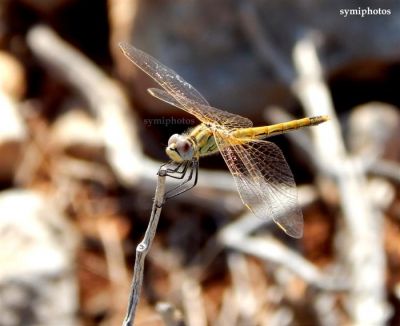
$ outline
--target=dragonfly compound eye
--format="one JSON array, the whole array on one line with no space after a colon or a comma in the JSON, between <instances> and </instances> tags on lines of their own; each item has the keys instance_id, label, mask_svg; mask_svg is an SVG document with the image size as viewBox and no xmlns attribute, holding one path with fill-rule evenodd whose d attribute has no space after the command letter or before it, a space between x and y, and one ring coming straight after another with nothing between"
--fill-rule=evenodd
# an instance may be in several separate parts
<instances>
[{"instance_id":1,"label":"dragonfly compound eye","mask_svg":"<svg viewBox=\"0 0 400 326\"><path fill-rule=\"evenodd\" d=\"M180 135L176 134L174 134L169 138L168 142L168 146L171 146L172 144L176 144L178 140Z\"/></svg>"},{"instance_id":2,"label":"dragonfly compound eye","mask_svg":"<svg viewBox=\"0 0 400 326\"><path fill-rule=\"evenodd\" d=\"M176 144L176 148L183 160L188 160L192 159L193 153L193 147L191 143L186 139L179 139L177 143Z\"/></svg>"}]
</instances>

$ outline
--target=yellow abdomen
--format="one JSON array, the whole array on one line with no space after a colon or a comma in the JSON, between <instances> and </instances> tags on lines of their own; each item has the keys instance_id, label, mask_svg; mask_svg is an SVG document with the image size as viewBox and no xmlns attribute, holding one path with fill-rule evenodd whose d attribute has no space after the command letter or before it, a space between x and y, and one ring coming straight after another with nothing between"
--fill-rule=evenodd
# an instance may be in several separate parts
<instances>
[{"instance_id":1,"label":"yellow abdomen","mask_svg":"<svg viewBox=\"0 0 400 326\"><path fill-rule=\"evenodd\" d=\"M303 128L303 127L314 126L326 121L329 120L329 116L315 116L317 117L304 118L287 122L266 126L239 129L233 132L233 136L238 138L242 138L261 139L280 134L293 130Z\"/></svg>"},{"instance_id":2,"label":"yellow abdomen","mask_svg":"<svg viewBox=\"0 0 400 326\"><path fill-rule=\"evenodd\" d=\"M310 126L315 126L330 119L328 116L317 116L315 117L305 118L277 124L266 126L246 128L237 129L225 136L231 141L226 144L232 143L233 139L237 138L237 144L250 141L253 139L262 139L297 129ZM191 130L188 136L193 139L197 147L195 152L200 156L210 155L218 152L218 148L216 144L214 136L211 130L204 124L201 124ZM223 139L223 134L219 135ZM223 140L220 144L224 144Z\"/></svg>"}]
</instances>

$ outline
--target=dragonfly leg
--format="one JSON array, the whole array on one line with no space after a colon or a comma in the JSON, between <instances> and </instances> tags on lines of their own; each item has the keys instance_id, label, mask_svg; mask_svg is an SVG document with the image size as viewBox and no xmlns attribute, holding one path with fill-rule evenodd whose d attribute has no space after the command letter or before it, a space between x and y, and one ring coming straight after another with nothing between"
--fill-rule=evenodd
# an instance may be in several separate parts
<instances>
[{"instance_id":1,"label":"dragonfly leg","mask_svg":"<svg viewBox=\"0 0 400 326\"><path fill-rule=\"evenodd\" d=\"M172 161L169 162L164 164L160 167L158 174L160 174L160 171L164 171L162 172L166 174L165 175L175 179L183 179L190 164L190 161L185 161L181 163L176 163Z\"/></svg>"},{"instance_id":2,"label":"dragonfly leg","mask_svg":"<svg viewBox=\"0 0 400 326\"><path fill-rule=\"evenodd\" d=\"M186 179L177 186L171 189L167 192L165 196L165 200L175 197L191 189L197 184L198 176L198 167L199 167L197 158L192 160L193 161L188 161L188 163L185 169L185 173L183 175L181 179L186 175L188 174L186 173L189 165L190 166L189 171L190 171Z\"/></svg>"}]
</instances>

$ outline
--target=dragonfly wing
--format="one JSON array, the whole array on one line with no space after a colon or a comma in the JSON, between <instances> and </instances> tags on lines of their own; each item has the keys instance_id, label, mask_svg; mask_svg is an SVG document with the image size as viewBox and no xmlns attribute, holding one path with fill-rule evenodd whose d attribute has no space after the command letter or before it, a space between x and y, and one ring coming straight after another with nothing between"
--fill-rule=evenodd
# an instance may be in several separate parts
<instances>
[{"instance_id":1,"label":"dragonfly wing","mask_svg":"<svg viewBox=\"0 0 400 326\"><path fill-rule=\"evenodd\" d=\"M188 98L179 95L173 96L169 93L163 90L155 88L147 89L151 95L163 101L179 108L195 116L204 123L208 123L212 125L218 125L226 129L247 128L252 126L252 121L244 117L214 108L208 105L204 105L195 102Z\"/></svg>"},{"instance_id":2,"label":"dragonfly wing","mask_svg":"<svg viewBox=\"0 0 400 326\"><path fill-rule=\"evenodd\" d=\"M164 65L148 54L122 41L119 45L125 56L133 63L147 74L169 93L175 97L177 95L183 96L203 105L209 105L206 99L191 85L187 82L174 71Z\"/></svg>"},{"instance_id":3,"label":"dragonfly wing","mask_svg":"<svg viewBox=\"0 0 400 326\"><path fill-rule=\"evenodd\" d=\"M257 217L264 218L272 217L275 223L279 226L289 235L296 238L302 237L303 233L303 218L301 210L297 202L297 192L295 182L289 167L280 149L274 144L270 142L259 140L250 140L249 142L243 143L237 139L227 137L223 137L216 135L217 143L221 153L229 169L233 176L240 195L243 202Z\"/></svg>"},{"instance_id":4,"label":"dragonfly wing","mask_svg":"<svg viewBox=\"0 0 400 326\"><path fill-rule=\"evenodd\" d=\"M250 120L246 118L220 110L211 107L207 101L192 85L187 82L173 70L167 67L148 54L126 43L120 43L120 48L128 59L147 74L159 84L165 91L157 89L151 89L150 93L154 96L181 109L182 109L195 116L203 123L216 124L224 125L226 122L225 128L241 128L253 126Z\"/></svg>"},{"instance_id":5,"label":"dragonfly wing","mask_svg":"<svg viewBox=\"0 0 400 326\"><path fill-rule=\"evenodd\" d=\"M146 90L154 97L169 104L186 111L185 107L179 102L169 93L163 90L155 88L150 88Z\"/></svg>"}]
</instances>

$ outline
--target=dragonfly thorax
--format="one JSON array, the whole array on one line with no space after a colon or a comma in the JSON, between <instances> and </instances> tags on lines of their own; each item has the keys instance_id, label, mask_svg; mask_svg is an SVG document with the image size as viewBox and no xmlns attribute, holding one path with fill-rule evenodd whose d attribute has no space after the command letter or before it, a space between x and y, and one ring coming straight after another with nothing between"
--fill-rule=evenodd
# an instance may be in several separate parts
<instances>
[{"instance_id":1,"label":"dragonfly thorax","mask_svg":"<svg viewBox=\"0 0 400 326\"><path fill-rule=\"evenodd\" d=\"M191 160L193 159L195 145L193 140L186 135L173 134L169 139L168 144L166 148L166 153L170 158L172 160L178 163Z\"/></svg>"}]
</instances>

